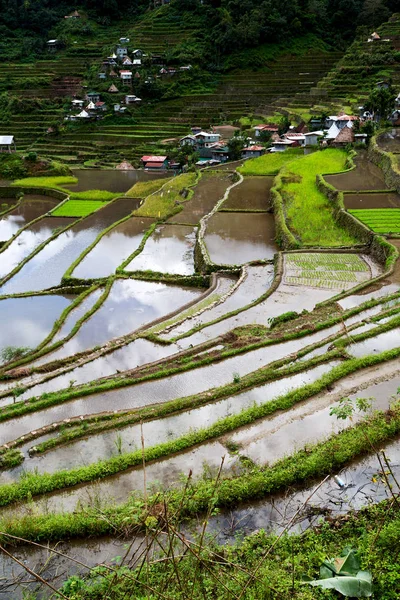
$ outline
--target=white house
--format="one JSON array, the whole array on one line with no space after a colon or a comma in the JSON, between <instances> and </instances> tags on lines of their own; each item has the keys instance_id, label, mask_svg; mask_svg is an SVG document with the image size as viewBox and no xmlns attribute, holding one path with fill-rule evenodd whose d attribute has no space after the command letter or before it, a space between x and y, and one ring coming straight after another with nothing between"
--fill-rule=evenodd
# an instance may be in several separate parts
<instances>
[{"instance_id":1,"label":"white house","mask_svg":"<svg viewBox=\"0 0 400 600\"><path fill-rule=\"evenodd\" d=\"M320 131L316 131L302 134L305 136L305 144L303 144L307 147L310 146L314 146L318 144L318 138L324 135L324 133L322 130L318 130Z\"/></svg>"},{"instance_id":2,"label":"white house","mask_svg":"<svg viewBox=\"0 0 400 600\"><path fill-rule=\"evenodd\" d=\"M139 67L143 64L142 63L141 59L137 58L134 58L132 62L133 66Z\"/></svg>"},{"instance_id":3,"label":"white house","mask_svg":"<svg viewBox=\"0 0 400 600\"><path fill-rule=\"evenodd\" d=\"M75 99L71 101L71 103L73 108L82 108L84 104L84 102L83 100Z\"/></svg>"},{"instance_id":4,"label":"white house","mask_svg":"<svg viewBox=\"0 0 400 600\"><path fill-rule=\"evenodd\" d=\"M132 60L128 57L130 56L125 56L122 61L122 64L125 66L131 66L132 64Z\"/></svg>"},{"instance_id":5,"label":"white house","mask_svg":"<svg viewBox=\"0 0 400 600\"><path fill-rule=\"evenodd\" d=\"M128 70L121 70L120 73L120 77L123 83L131 83L132 79L132 72Z\"/></svg>"},{"instance_id":6,"label":"white house","mask_svg":"<svg viewBox=\"0 0 400 600\"><path fill-rule=\"evenodd\" d=\"M14 136L0 136L0 153L6 152L7 153L11 153L16 152L16 147L15 143Z\"/></svg>"},{"instance_id":7,"label":"white house","mask_svg":"<svg viewBox=\"0 0 400 600\"><path fill-rule=\"evenodd\" d=\"M340 130L336 123L333 123L329 129L325 138L328 142L330 140L334 140L337 136L339 134Z\"/></svg>"},{"instance_id":8,"label":"white house","mask_svg":"<svg viewBox=\"0 0 400 600\"><path fill-rule=\"evenodd\" d=\"M198 144L201 146L208 147L212 144L219 142L220 138L220 134L210 132L200 131L199 133L195 134L196 142Z\"/></svg>"},{"instance_id":9,"label":"white house","mask_svg":"<svg viewBox=\"0 0 400 600\"><path fill-rule=\"evenodd\" d=\"M195 136L193 135L187 135L180 139L179 144L182 147L188 145L192 146L193 147L197 145L197 141Z\"/></svg>"},{"instance_id":10,"label":"white house","mask_svg":"<svg viewBox=\"0 0 400 600\"><path fill-rule=\"evenodd\" d=\"M141 102L141 99L134 95L126 95L125 98L125 102L127 105L136 103Z\"/></svg>"},{"instance_id":11,"label":"white house","mask_svg":"<svg viewBox=\"0 0 400 600\"><path fill-rule=\"evenodd\" d=\"M142 50L138 49L134 49L132 53L133 58L138 59L144 58L142 57L145 56Z\"/></svg>"},{"instance_id":12,"label":"white house","mask_svg":"<svg viewBox=\"0 0 400 600\"><path fill-rule=\"evenodd\" d=\"M128 51L127 47L129 43L129 38L123 37L121 37L118 45L116 51L118 58L123 59L128 53Z\"/></svg>"},{"instance_id":13,"label":"white house","mask_svg":"<svg viewBox=\"0 0 400 600\"><path fill-rule=\"evenodd\" d=\"M295 142L286 139L284 140L278 140L273 142L273 146L271 150L271 152L280 152L284 151L289 148L295 144Z\"/></svg>"}]
</instances>

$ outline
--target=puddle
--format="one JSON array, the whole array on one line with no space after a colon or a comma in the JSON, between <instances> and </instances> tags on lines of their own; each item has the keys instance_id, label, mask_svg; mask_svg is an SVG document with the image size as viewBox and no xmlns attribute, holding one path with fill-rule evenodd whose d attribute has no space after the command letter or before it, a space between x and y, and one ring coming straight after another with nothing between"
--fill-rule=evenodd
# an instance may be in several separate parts
<instances>
[{"instance_id":1,"label":"puddle","mask_svg":"<svg viewBox=\"0 0 400 600\"><path fill-rule=\"evenodd\" d=\"M100 308L81 327L74 337L56 351L41 358L36 364L41 364L69 356L96 346L100 346L112 339L131 333L144 325L172 312L181 306L195 299L201 292L195 288L183 288L176 286L171 286L161 283L127 279L125 280L119 279L113 284L110 294Z\"/></svg>"},{"instance_id":2,"label":"puddle","mask_svg":"<svg viewBox=\"0 0 400 600\"><path fill-rule=\"evenodd\" d=\"M21 232L15 240L4 251L0 253L0 277L3 277L9 273L24 259L28 256L42 243L52 236L56 230L67 227L69 224L73 223L74 219L51 217L46 217L41 220L29 226Z\"/></svg>"},{"instance_id":3,"label":"puddle","mask_svg":"<svg viewBox=\"0 0 400 600\"><path fill-rule=\"evenodd\" d=\"M221 401L173 416L149 422L143 424L143 434L146 448L175 439L195 430L209 427L219 420L238 413L254 405L263 404L296 388L315 381L339 363L333 361L287 378L275 381ZM80 440L73 444L56 449L42 456L27 457L22 465L10 471L0 475L0 482L4 483L18 478L23 470L33 470L37 468L40 472L54 472L60 469L66 469L109 458L117 454L117 440L121 444L122 452L132 451L141 447L141 430L139 424L122 429L96 435L84 440ZM29 442L27 449L37 442Z\"/></svg>"},{"instance_id":4,"label":"puddle","mask_svg":"<svg viewBox=\"0 0 400 600\"><path fill-rule=\"evenodd\" d=\"M99 211L89 216L82 221L77 223L70 229L53 240L36 255L13 277L0 289L1 294L16 293L30 291L37 291L59 285L63 276L72 262L78 258L85 248L93 242L102 229L107 227L130 213L136 202L129 199L121 199L105 206Z\"/></svg>"},{"instance_id":5,"label":"puddle","mask_svg":"<svg viewBox=\"0 0 400 600\"><path fill-rule=\"evenodd\" d=\"M367 154L364 152L360 152L354 160L356 168L352 170L341 174L325 176L325 180L339 190L384 190L388 188L385 182L383 173L381 169L367 159Z\"/></svg>"},{"instance_id":6,"label":"puddle","mask_svg":"<svg viewBox=\"0 0 400 600\"><path fill-rule=\"evenodd\" d=\"M143 271L150 270L156 272L186 275L191 275L194 271L194 250L196 233L196 229L188 226L174 225L160 225L147 240L142 252L129 263L125 268L126 271Z\"/></svg>"},{"instance_id":7,"label":"puddle","mask_svg":"<svg viewBox=\"0 0 400 600\"><path fill-rule=\"evenodd\" d=\"M344 194L344 204L347 209L359 209L382 208L400 208L400 195L395 193L358 193L356 194Z\"/></svg>"},{"instance_id":8,"label":"puddle","mask_svg":"<svg viewBox=\"0 0 400 600\"><path fill-rule=\"evenodd\" d=\"M182 211L169 219L169 223L184 223L196 225L202 217L209 213L213 209L215 205L224 195L227 189L232 183L230 174L219 175L203 172L200 181L194 189L194 193L191 199L185 203Z\"/></svg>"},{"instance_id":9,"label":"puddle","mask_svg":"<svg viewBox=\"0 0 400 600\"><path fill-rule=\"evenodd\" d=\"M246 267L247 271L247 276L237 288L224 302L181 324L175 327L162 337L169 339L183 334L197 327L205 324L222 317L226 314L250 303L256 300L270 288L274 277L274 266L270 264L264 265L250 266Z\"/></svg>"},{"instance_id":10,"label":"puddle","mask_svg":"<svg viewBox=\"0 0 400 600\"><path fill-rule=\"evenodd\" d=\"M364 356L379 353L399 347L400 347L400 329L398 328L382 333L364 341L349 345L347 348L348 353L358 358Z\"/></svg>"},{"instance_id":11,"label":"puddle","mask_svg":"<svg viewBox=\"0 0 400 600\"><path fill-rule=\"evenodd\" d=\"M25 195L20 204L12 211L0 219L0 241L6 241L16 234L19 229L31 221L52 210L60 201L48 196L36 195ZM0 204L1 206L2 199L0 199Z\"/></svg>"},{"instance_id":12,"label":"puddle","mask_svg":"<svg viewBox=\"0 0 400 600\"><path fill-rule=\"evenodd\" d=\"M245 176L242 183L232 189L229 194L228 198L223 204L222 209L251 210L260 210L265 211L270 209L270 191L273 184L274 177L270 176L256 177L249 177Z\"/></svg>"},{"instance_id":13,"label":"puddle","mask_svg":"<svg viewBox=\"0 0 400 600\"><path fill-rule=\"evenodd\" d=\"M142 170L132 170L126 171L114 169L109 169L105 170L99 169L73 169L72 172L74 176L78 178L78 183L66 186L69 189L76 192L97 189L106 190L110 192L127 192L137 181L146 181L171 176L166 173L153 173Z\"/></svg>"},{"instance_id":14,"label":"puddle","mask_svg":"<svg viewBox=\"0 0 400 600\"><path fill-rule=\"evenodd\" d=\"M20 298L12 298L0 301L0 350L10 346L35 348L50 333L55 321L66 307L72 302L74 296L48 295Z\"/></svg>"},{"instance_id":15,"label":"puddle","mask_svg":"<svg viewBox=\"0 0 400 600\"><path fill-rule=\"evenodd\" d=\"M145 231L149 228L153 220L137 217L131 217L130 219L122 223L103 236L93 249L91 250L73 272L71 276L83 279L93 279L107 276L115 272L118 266L126 259L137 249L141 242Z\"/></svg>"},{"instance_id":16,"label":"puddle","mask_svg":"<svg viewBox=\"0 0 400 600\"><path fill-rule=\"evenodd\" d=\"M274 218L272 214L230 213L219 212L213 215L208 222L205 237L205 243L211 259L215 264L241 264L260 259L272 260L278 249L274 241L275 235Z\"/></svg>"}]
</instances>

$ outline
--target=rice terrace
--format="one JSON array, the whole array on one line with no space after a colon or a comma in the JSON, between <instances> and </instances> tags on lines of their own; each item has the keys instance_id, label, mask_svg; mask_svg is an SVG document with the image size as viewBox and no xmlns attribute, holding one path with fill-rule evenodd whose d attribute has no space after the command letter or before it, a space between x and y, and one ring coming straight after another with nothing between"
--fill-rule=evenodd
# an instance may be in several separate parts
<instances>
[{"instance_id":1,"label":"rice terrace","mask_svg":"<svg viewBox=\"0 0 400 600\"><path fill-rule=\"evenodd\" d=\"M246 8L223 0L219 9L207 0L122 3L20 3L18 16L6 0L2 24L0 86L0 600L71 599L299 600L371 597L384 600L400 599L400 16L393 1L355 2L350 24L342 23L331 0L323 0L324 8L270 8L250 1Z\"/></svg>"}]
</instances>

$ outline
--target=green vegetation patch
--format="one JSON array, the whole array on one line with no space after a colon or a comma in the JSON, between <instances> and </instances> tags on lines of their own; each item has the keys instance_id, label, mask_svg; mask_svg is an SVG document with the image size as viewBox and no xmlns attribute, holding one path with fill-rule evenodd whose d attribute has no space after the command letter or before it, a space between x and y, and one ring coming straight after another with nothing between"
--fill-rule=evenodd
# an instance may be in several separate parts
<instances>
[{"instance_id":1,"label":"green vegetation patch","mask_svg":"<svg viewBox=\"0 0 400 600\"><path fill-rule=\"evenodd\" d=\"M385 208L381 209L355 209L347 211L354 216L376 233L400 233L400 209L396 208Z\"/></svg>"},{"instance_id":2,"label":"green vegetation patch","mask_svg":"<svg viewBox=\"0 0 400 600\"><path fill-rule=\"evenodd\" d=\"M128 197L139 198L145 198L149 195L152 194L158 190L165 184L169 181L168 177L163 179L156 179L148 181L140 181L136 183L124 194Z\"/></svg>"},{"instance_id":3,"label":"green vegetation patch","mask_svg":"<svg viewBox=\"0 0 400 600\"><path fill-rule=\"evenodd\" d=\"M84 217L92 213L102 207L105 203L101 201L91 200L69 200L63 204L55 209L52 213L53 216L60 217Z\"/></svg>"},{"instance_id":4,"label":"green vegetation patch","mask_svg":"<svg viewBox=\"0 0 400 600\"><path fill-rule=\"evenodd\" d=\"M15 180L12 184L13 186L34 187L46 187L55 189L59 189L65 191L62 186L78 183L78 178L71 176L56 176L54 177L28 177L21 179Z\"/></svg>"},{"instance_id":5,"label":"green vegetation patch","mask_svg":"<svg viewBox=\"0 0 400 600\"><path fill-rule=\"evenodd\" d=\"M274 175L278 173L281 168L289 162L295 159L303 156L303 149L299 148L300 149L289 149L284 152L269 153L257 158L248 160L237 170L243 175L249 175L253 176L260 175Z\"/></svg>"},{"instance_id":6,"label":"green vegetation patch","mask_svg":"<svg viewBox=\"0 0 400 600\"><path fill-rule=\"evenodd\" d=\"M346 289L370 278L370 270L368 266L362 258L356 254L306 253L302 254L289 254L285 256L285 269L284 282L293 285L302 285L320 288L335 289Z\"/></svg>"},{"instance_id":7,"label":"green vegetation patch","mask_svg":"<svg viewBox=\"0 0 400 600\"><path fill-rule=\"evenodd\" d=\"M197 175L195 172L189 172L175 177L166 183L159 192L151 195L147 197L144 203L134 214L138 216L149 217L164 218L181 210L180 204L189 199L191 195L189 190L186 196L182 195L182 191L196 183Z\"/></svg>"},{"instance_id":8,"label":"green vegetation patch","mask_svg":"<svg viewBox=\"0 0 400 600\"><path fill-rule=\"evenodd\" d=\"M333 209L328 199L318 188L316 182L316 174L337 173L346 169L347 154L341 150L333 149L327 149L303 157L302 159L293 161L281 170L282 185L281 192L284 202L289 227L296 236L303 244L323 246L350 246L356 244L357 240L337 224L334 218Z\"/></svg>"},{"instance_id":9,"label":"green vegetation patch","mask_svg":"<svg viewBox=\"0 0 400 600\"><path fill-rule=\"evenodd\" d=\"M121 194L102 190L90 190L79 192L70 192L70 200L85 201L98 201L102 202L109 201L119 196Z\"/></svg>"}]
</instances>

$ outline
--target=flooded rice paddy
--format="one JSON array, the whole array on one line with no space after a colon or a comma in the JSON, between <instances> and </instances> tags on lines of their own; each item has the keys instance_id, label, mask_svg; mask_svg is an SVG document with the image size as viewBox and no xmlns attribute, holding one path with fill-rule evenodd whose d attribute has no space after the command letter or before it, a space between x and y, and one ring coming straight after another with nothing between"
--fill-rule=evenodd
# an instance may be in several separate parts
<instances>
[{"instance_id":1,"label":"flooded rice paddy","mask_svg":"<svg viewBox=\"0 0 400 600\"><path fill-rule=\"evenodd\" d=\"M377 166L368 160L366 153L360 151L354 160L356 167L352 170L341 174L325 176L326 181L339 190L383 190L387 189L383 173Z\"/></svg>"},{"instance_id":2,"label":"flooded rice paddy","mask_svg":"<svg viewBox=\"0 0 400 600\"><path fill-rule=\"evenodd\" d=\"M168 225L160 225L147 240L142 252L129 263L125 268L126 271L143 271L150 270L155 272L176 274L183 275L189 275L193 273L195 269L194 264L194 250L196 234L196 229L192 227L179 225Z\"/></svg>"},{"instance_id":3,"label":"flooded rice paddy","mask_svg":"<svg viewBox=\"0 0 400 600\"><path fill-rule=\"evenodd\" d=\"M67 227L74 222L75 219L51 217L46 217L28 226L13 240L9 246L0 253L0 279L11 272L20 262L26 258L41 244L57 233L58 231Z\"/></svg>"},{"instance_id":4,"label":"flooded rice paddy","mask_svg":"<svg viewBox=\"0 0 400 600\"><path fill-rule=\"evenodd\" d=\"M387 152L400 153L400 136L397 129L393 129L390 131L388 131L379 135L377 139L377 142L380 148Z\"/></svg>"},{"instance_id":5,"label":"flooded rice paddy","mask_svg":"<svg viewBox=\"0 0 400 600\"><path fill-rule=\"evenodd\" d=\"M344 194L344 204L347 209L358 209L381 208L400 208L400 195L396 193L358 193L354 194L350 193L348 194Z\"/></svg>"},{"instance_id":6,"label":"flooded rice paddy","mask_svg":"<svg viewBox=\"0 0 400 600\"><path fill-rule=\"evenodd\" d=\"M6 241L16 234L20 228L24 227L28 223L34 220L52 210L60 201L48 196L36 195L25 195L18 206L0 218L0 241Z\"/></svg>"},{"instance_id":7,"label":"flooded rice paddy","mask_svg":"<svg viewBox=\"0 0 400 600\"><path fill-rule=\"evenodd\" d=\"M270 176L254 177L249 177L243 178L243 182L231 190L227 199L223 204L221 209L239 210L248 211L267 211L271 209L270 197L270 193L273 183L274 177Z\"/></svg>"},{"instance_id":8,"label":"flooded rice paddy","mask_svg":"<svg viewBox=\"0 0 400 600\"><path fill-rule=\"evenodd\" d=\"M169 223L180 223L197 225L202 217L206 215L213 209L215 205L224 195L227 189L232 183L232 179L231 174L219 174L211 172L207 173L205 172L195 188L192 198L187 202L185 202L183 210L169 219Z\"/></svg>"},{"instance_id":9,"label":"flooded rice paddy","mask_svg":"<svg viewBox=\"0 0 400 600\"><path fill-rule=\"evenodd\" d=\"M73 300L73 296L55 295L31 296L29 297L0 300L0 351L9 346L22 347L33 349L46 338L53 328L54 323Z\"/></svg>"},{"instance_id":10,"label":"flooded rice paddy","mask_svg":"<svg viewBox=\"0 0 400 600\"><path fill-rule=\"evenodd\" d=\"M79 222L50 242L36 255L30 259L16 275L0 288L0 294L20 293L30 291L37 291L59 285L63 276L68 268L95 239L101 231L120 219L130 214L134 206L134 201L127 199L120 199L113 202Z\"/></svg>"},{"instance_id":11,"label":"flooded rice paddy","mask_svg":"<svg viewBox=\"0 0 400 600\"><path fill-rule=\"evenodd\" d=\"M71 276L83 279L90 279L106 277L114 273L118 266L132 254L139 246L146 231L154 220L138 217L132 217L115 227L103 236L96 245L83 259L77 266Z\"/></svg>"},{"instance_id":12,"label":"flooded rice paddy","mask_svg":"<svg viewBox=\"0 0 400 600\"><path fill-rule=\"evenodd\" d=\"M74 176L78 178L78 183L66 186L72 191L77 192L97 189L106 190L110 192L123 193L127 192L133 185L139 181L147 181L155 179L167 177L168 173L153 173L142 170L92 169L76 169L72 171Z\"/></svg>"},{"instance_id":13,"label":"flooded rice paddy","mask_svg":"<svg viewBox=\"0 0 400 600\"><path fill-rule=\"evenodd\" d=\"M273 216L268 213L258 214L226 212L216 212L208 222L205 238L206 246L212 262L223 265L236 264L241 264L262 259L272 260L278 249L275 242L275 228Z\"/></svg>"}]
</instances>

